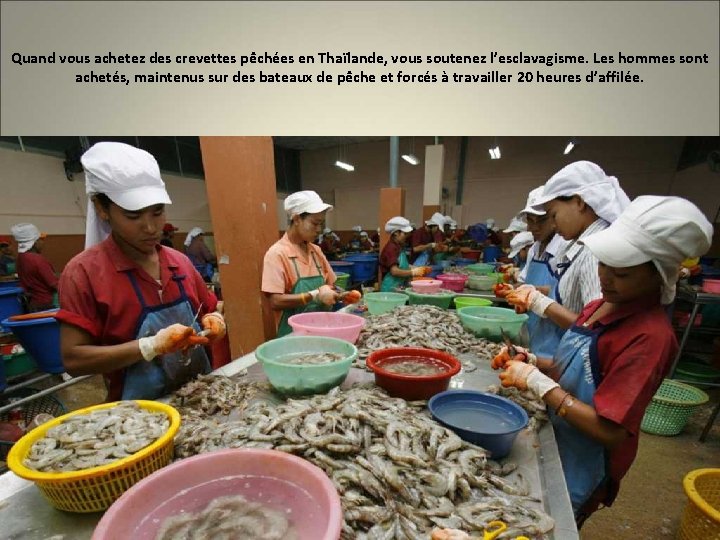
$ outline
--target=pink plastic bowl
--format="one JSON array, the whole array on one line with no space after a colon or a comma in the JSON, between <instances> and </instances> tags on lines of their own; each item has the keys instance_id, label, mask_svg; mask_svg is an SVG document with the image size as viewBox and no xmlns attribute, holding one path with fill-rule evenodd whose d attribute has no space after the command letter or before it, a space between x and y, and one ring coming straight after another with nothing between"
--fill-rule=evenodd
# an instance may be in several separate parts
<instances>
[{"instance_id":1,"label":"pink plastic bowl","mask_svg":"<svg viewBox=\"0 0 720 540\"><path fill-rule=\"evenodd\" d=\"M457 274L441 274L437 276L437 279L441 281L444 286L442 287L455 292L463 292L466 283L469 278L469 275Z\"/></svg>"},{"instance_id":2,"label":"pink plastic bowl","mask_svg":"<svg viewBox=\"0 0 720 540\"><path fill-rule=\"evenodd\" d=\"M292 327L294 335L305 335L331 337L345 340L354 344L357 340L365 322L365 318L355 315L336 312L310 312L293 315L288 319L288 323Z\"/></svg>"},{"instance_id":3,"label":"pink plastic bowl","mask_svg":"<svg viewBox=\"0 0 720 540\"><path fill-rule=\"evenodd\" d=\"M711 293L720 294L720 279L703 279L702 289L704 292Z\"/></svg>"},{"instance_id":4,"label":"pink plastic bowl","mask_svg":"<svg viewBox=\"0 0 720 540\"><path fill-rule=\"evenodd\" d=\"M428 280L420 280L411 282L411 286L414 292L422 294L437 293L442 285L442 281L434 279Z\"/></svg>"},{"instance_id":5,"label":"pink plastic bowl","mask_svg":"<svg viewBox=\"0 0 720 540\"><path fill-rule=\"evenodd\" d=\"M337 540L340 535L343 518L340 498L332 482L321 469L301 458L280 451L248 448L215 451L184 459L159 470L137 483L116 500L103 516L93 534L92 540L153 540L165 519L182 511L191 512L203 510L217 497L237 494L286 513L302 540Z\"/></svg>"}]
</instances>

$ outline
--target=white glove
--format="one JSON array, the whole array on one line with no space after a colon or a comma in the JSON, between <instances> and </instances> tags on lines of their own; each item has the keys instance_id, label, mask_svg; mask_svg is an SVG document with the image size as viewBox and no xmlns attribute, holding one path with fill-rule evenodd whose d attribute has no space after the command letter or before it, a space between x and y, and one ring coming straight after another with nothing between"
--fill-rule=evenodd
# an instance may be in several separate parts
<instances>
[{"instance_id":1,"label":"white glove","mask_svg":"<svg viewBox=\"0 0 720 540\"><path fill-rule=\"evenodd\" d=\"M328 306L334 305L338 300L339 294L328 285L322 285L318 290L317 298L320 302Z\"/></svg>"}]
</instances>

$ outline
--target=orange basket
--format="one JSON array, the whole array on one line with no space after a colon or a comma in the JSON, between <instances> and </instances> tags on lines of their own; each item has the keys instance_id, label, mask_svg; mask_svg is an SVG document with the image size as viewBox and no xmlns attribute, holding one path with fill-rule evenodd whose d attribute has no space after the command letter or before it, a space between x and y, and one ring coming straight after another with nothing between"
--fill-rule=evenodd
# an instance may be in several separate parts
<instances>
[{"instance_id":1,"label":"orange basket","mask_svg":"<svg viewBox=\"0 0 720 540\"><path fill-rule=\"evenodd\" d=\"M720 539L720 468L706 468L691 471L684 477L683 484L685 492L689 499L682 517L678 537L682 540L705 540Z\"/></svg>"},{"instance_id":2,"label":"orange basket","mask_svg":"<svg viewBox=\"0 0 720 540\"><path fill-rule=\"evenodd\" d=\"M177 410L168 405L153 401L134 400L140 407L149 411L166 413L170 421L169 429L158 439L148 446L128 457L120 459L110 464L71 472L41 472L27 467L22 463L35 442L45 436L46 432L71 417L89 413L93 411L116 406L119 402L107 403L77 410L49 421L31 431L14 444L8 456L8 466L14 473L22 478L33 481L52 505L61 510L82 513L102 511L106 509L129 488L148 475L170 463L174 452L174 437L180 426L180 416Z\"/></svg>"}]
</instances>

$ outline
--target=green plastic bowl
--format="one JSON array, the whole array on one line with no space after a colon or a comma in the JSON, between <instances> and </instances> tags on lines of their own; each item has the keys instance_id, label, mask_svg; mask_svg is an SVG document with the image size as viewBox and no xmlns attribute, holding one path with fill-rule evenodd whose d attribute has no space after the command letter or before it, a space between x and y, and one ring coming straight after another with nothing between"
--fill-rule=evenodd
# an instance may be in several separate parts
<instances>
[{"instance_id":1,"label":"green plastic bowl","mask_svg":"<svg viewBox=\"0 0 720 540\"><path fill-rule=\"evenodd\" d=\"M10 355L5 355L1 358L4 363L4 369L6 377L11 377L31 372L37 370L37 366L33 358L28 353L24 352Z\"/></svg>"},{"instance_id":2,"label":"green plastic bowl","mask_svg":"<svg viewBox=\"0 0 720 540\"><path fill-rule=\"evenodd\" d=\"M487 299L474 297L461 296L457 296L453 299L456 309L460 309L465 307L474 306L492 306L492 301Z\"/></svg>"},{"instance_id":3,"label":"green plastic bowl","mask_svg":"<svg viewBox=\"0 0 720 540\"><path fill-rule=\"evenodd\" d=\"M514 310L505 308L495 307L471 306L458 309L457 313L464 327L477 336L483 338L498 342L502 341L501 328L505 331L514 342L520 342L520 331L528 318L528 314L517 314Z\"/></svg>"},{"instance_id":4,"label":"green plastic bowl","mask_svg":"<svg viewBox=\"0 0 720 540\"><path fill-rule=\"evenodd\" d=\"M472 264L465 267L471 274L480 275L486 275L492 273L495 269L495 265L491 264L480 263L476 264Z\"/></svg>"},{"instance_id":5,"label":"green plastic bowl","mask_svg":"<svg viewBox=\"0 0 720 540\"><path fill-rule=\"evenodd\" d=\"M341 339L317 336L287 336L263 343L255 350L255 354L271 384L277 391L285 395L294 396L323 393L340 384L345 380L351 365L359 353L353 344ZM324 364L306 365L285 363L290 359L303 354L330 352L342 355L342 359Z\"/></svg>"},{"instance_id":6,"label":"green plastic bowl","mask_svg":"<svg viewBox=\"0 0 720 540\"><path fill-rule=\"evenodd\" d=\"M364 300L370 314L373 315L379 315L390 311L399 306L405 305L408 301L408 294L391 292L372 292L364 294Z\"/></svg>"},{"instance_id":7,"label":"green plastic bowl","mask_svg":"<svg viewBox=\"0 0 720 540\"><path fill-rule=\"evenodd\" d=\"M335 284L339 287L345 289L347 289L349 282L350 275L349 273L339 272L335 272L336 278L337 278Z\"/></svg>"},{"instance_id":8,"label":"green plastic bowl","mask_svg":"<svg viewBox=\"0 0 720 540\"><path fill-rule=\"evenodd\" d=\"M449 291L443 292L442 290L440 294L427 294L417 293L408 288L405 292L409 298L409 305L415 305L422 304L433 305L444 309L448 309L456 295L456 293Z\"/></svg>"}]
</instances>

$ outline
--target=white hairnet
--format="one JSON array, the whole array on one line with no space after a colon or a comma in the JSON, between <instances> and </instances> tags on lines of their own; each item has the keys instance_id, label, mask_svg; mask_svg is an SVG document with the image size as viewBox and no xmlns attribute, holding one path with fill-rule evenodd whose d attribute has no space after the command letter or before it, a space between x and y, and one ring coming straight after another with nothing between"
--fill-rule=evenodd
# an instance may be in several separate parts
<instances>
[{"instance_id":1,"label":"white hairnet","mask_svg":"<svg viewBox=\"0 0 720 540\"><path fill-rule=\"evenodd\" d=\"M533 234L527 231L523 231L525 232L520 232L511 240L510 245L511 250L508 256L511 258L514 257L525 247L531 246L534 242Z\"/></svg>"},{"instance_id":2,"label":"white hairnet","mask_svg":"<svg viewBox=\"0 0 720 540\"><path fill-rule=\"evenodd\" d=\"M319 195L314 191L306 190L293 193L284 199L284 207L285 211L291 219L295 215L306 213L315 214L326 210L330 210L334 207L323 202Z\"/></svg>"},{"instance_id":3,"label":"white hairnet","mask_svg":"<svg viewBox=\"0 0 720 540\"><path fill-rule=\"evenodd\" d=\"M189 246L194 238L204 233L203 229L199 227L193 227L188 233L184 242L185 247Z\"/></svg>"},{"instance_id":4,"label":"white hairnet","mask_svg":"<svg viewBox=\"0 0 720 540\"><path fill-rule=\"evenodd\" d=\"M11 227L11 232L13 236L18 244L18 253L24 253L30 250L36 242L41 236L39 229L34 224L28 223L19 223Z\"/></svg>"}]
</instances>

